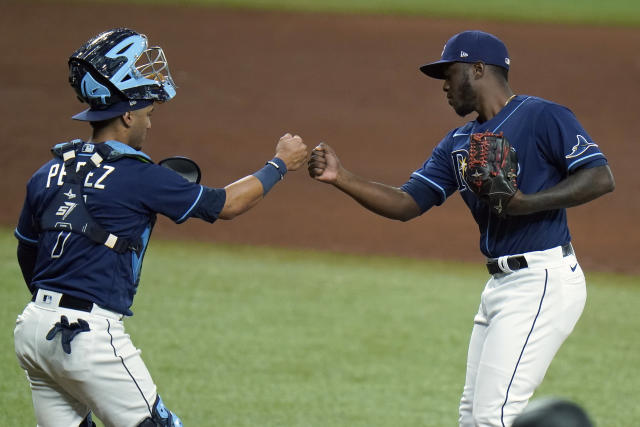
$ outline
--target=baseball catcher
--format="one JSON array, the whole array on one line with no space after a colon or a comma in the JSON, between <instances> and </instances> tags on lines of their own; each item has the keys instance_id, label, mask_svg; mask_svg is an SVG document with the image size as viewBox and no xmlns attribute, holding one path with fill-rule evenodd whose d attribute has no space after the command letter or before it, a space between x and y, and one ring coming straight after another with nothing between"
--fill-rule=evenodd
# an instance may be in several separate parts
<instances>
[{"instance_id":1,"label":"baseball catcher","mask_svg":"<svg viewBox=\"0 0 640 427\"><path fill-rule=\"evenodd\" d=\"M201 173L196 163L184 157L172 157L157 164L142 150L156 105L171 100L177 92L161 47L149 47L147 36L126 28L116 28L94 36L69 58L69 82L80 100L90 107L72 118L91 124L91 137L55 145L52 150L53 158L39 169L28 182L25 201L15 232L18 242L17 258L32 298L18 319L14 333L16 355L32 386L32 399L38 425L53 427L93 427L93 414L106 426L179 427L183 425L177 415L166 407L141 356L124 327L124 318L133 314L131 308L139 283L142 265L157 215L162 215L179 224L193 217L209 222L232 219L255 206L289 172L297 169L306 161L307 149L299 136L287 133L276 143L275 156L254 173L221 188L214 188L200 184Z\"/></svg>"},{"instance_id":2,"label":"baseball catcher","mask_svg":"<svg viewBox=\"0 0 640 427\"><path fill-rule=\"evenodd\" d=\"M503 215L507 205L517 190L517 184L516 180L518 168L517 155L502 132L498 134L487 132L471 134L468 160L464 173L464 179L471 190L482 200L489 204L492 211L499 215Z\"/></svg>"}]
</instances>

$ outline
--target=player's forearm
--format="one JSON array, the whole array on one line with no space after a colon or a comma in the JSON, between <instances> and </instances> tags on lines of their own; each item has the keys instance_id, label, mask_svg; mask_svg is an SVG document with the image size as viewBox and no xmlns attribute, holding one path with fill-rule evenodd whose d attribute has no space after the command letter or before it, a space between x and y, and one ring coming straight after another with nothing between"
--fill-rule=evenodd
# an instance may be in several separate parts
<instances>
[{"instance_id":1,"label":"player's forearm","mask_svg":"<svg viewBox=\"0 0 640 427\"><path fill-rule=\"evenodd\" d=\"M342 168L336 181L333 185L351 197L364 207L369 210L379 215L392 219L403 221L407 221L419 215L420 211L418 206L410 195L398 188L384 184L366 180Z\"/></svg>"},{"instance_id":2,"label":"player's forearm","mask_svg":"<svg viewBox=\"0 0 640 427\"><path fill-rule=\"evenodd\" d=\"M266 163L265 166L251 175L243 178L225 187L225 191L226 195L225 202L218 218L223 219L231 219L247 211L257 204L275 185L283 179L288 170L287 165L281 158L276 157ZM302 144L300 139L297 137L299 141L297 148L299 160L295 163L300 163L306 155L306 147ZM293 164L296 168L298 164Z\"/></svg>"},{"instance_id":3,"label":"player's forearm","mask_svg":"<svg viewBox=\"0 0 640 427\"><path fill-rule=\"evenodd\" d=\"M225 188L226 196L225 203L218 217L225 220L229 220L247 211L257 204L264 196L262 183L255 176L251 175L229 184Z\"/></svg>"},{"instance_id":4,"label":"player's forearm","mask_svg":"<svg viewBox=\"0 0 640 427\"><path fill-rule=\"evenodd\" d=\"M537 193L531 194L516 193L508 207L508 215L523 215L548 210L568 208L586 203L614 190L615 184L610 168L605 165L592 168L580 170L559 183L555 186Z\"/></svg>"}]
</instances>

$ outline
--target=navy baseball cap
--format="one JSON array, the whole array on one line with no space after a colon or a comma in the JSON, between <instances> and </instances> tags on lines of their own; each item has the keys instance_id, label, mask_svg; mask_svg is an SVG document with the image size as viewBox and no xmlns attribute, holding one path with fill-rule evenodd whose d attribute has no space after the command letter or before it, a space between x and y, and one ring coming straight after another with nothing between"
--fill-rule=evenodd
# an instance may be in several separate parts
<instances>
[{"instance_id":1,"label":"navy baseball cap","mask_svg":"<svg viewBox=\"0 0 640 427\"><path fill-rule=\"evenodd\" d=\"M92 107L73 116L71 119L83 121L97 122L106 120L117 117L126 113L127 112L141 109L153 104L154 100L127 100L123 101L117 102L108 106Z\"/></svg>"},{"instance_id":2,"label":"navy baseball cap","mask_svg":"<svg viewBox=\"0 0 640 427\"><path fill-rule=\"evenodd\" d=\"M448 40L443 49L440 60L421 66L420 70L427 75L433 78L440 79L444 79L444 70L446 65L456 62L474 63L478 62L498 66L509 70L510 61L507 49L504 43L494 35L480 31L465 31L455 35Z\"/></svg>"}]
</instances>

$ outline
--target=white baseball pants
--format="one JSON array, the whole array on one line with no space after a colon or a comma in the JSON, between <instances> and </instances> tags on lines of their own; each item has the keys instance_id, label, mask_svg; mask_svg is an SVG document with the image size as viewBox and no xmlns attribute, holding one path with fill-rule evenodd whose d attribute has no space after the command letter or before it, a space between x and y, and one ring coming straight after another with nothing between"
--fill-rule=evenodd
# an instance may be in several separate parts
<instances>
[{"instance_id":1,"label":"white baseball pants","mask_svg":"<svg viewBox=\"0 0 640 427\"><path fill-rule=\"evenodd\" d=\"M496 274L489 279L482 294L480 306L474 321L468 352L466 379L459 410L459 426L464 427L509 427L519 413L523 411L535 390L540 384L555 354L573 329L583 310L586 299L586 289L584 276L574 254L563 256L561 246L549 250L524 254L529 267L509 273Z\"/></svg>"},{"instance_id":2,"label":"white baseball pants","mask_svg":"<svg viewBox=\"0 0 640 427\"><path fill-rule=\"evenodd\" d=\"M123 427L137 426L141 421L150 416L156 397L156 387L140 355L140 350L136 349L125 332L121 314L106 310L94 304L91 313L58 307L61 293L39 290L35 302L29 303L17 319L14 334L15 349L20 365L25 371L30 384L37 422L39 427L63 427L78 426L91 410L106 426ZM64 353L61 343L61 334L57 334L51 341L46 339L47 334L56 323L60 321L63 314L71 324L82 318L89 324L90 331L80 333L71 340L71 354Z\"/></svg>"}]
</instances>

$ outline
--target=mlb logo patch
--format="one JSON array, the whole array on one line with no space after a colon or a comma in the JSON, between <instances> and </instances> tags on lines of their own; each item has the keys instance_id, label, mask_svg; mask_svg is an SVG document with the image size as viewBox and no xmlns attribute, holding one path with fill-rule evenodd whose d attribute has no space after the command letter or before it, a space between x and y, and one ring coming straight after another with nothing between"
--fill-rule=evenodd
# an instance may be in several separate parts
<instances>
[{"instance_id":1,"label":"mlb logo patch","mask_svg":"<svg viewBox=\"0 0 640 427\"><path fill-rule=\"evenodd\" d=\"M51 304L52 302L52 296L50 295L44 295L42 301L46 304Z\"/></svg>"},{"instance_id":2,"label":"mlb logo patch","mask_svg":"<svg viewBox=\"0 0 640 427\"><path fill-rule=\"evenodd\" d=\"M84 153L91 153L93 152L95 148L94 144L93 144L88 143L84 144L81 151Z\"/></svg>"}]
</instances>

